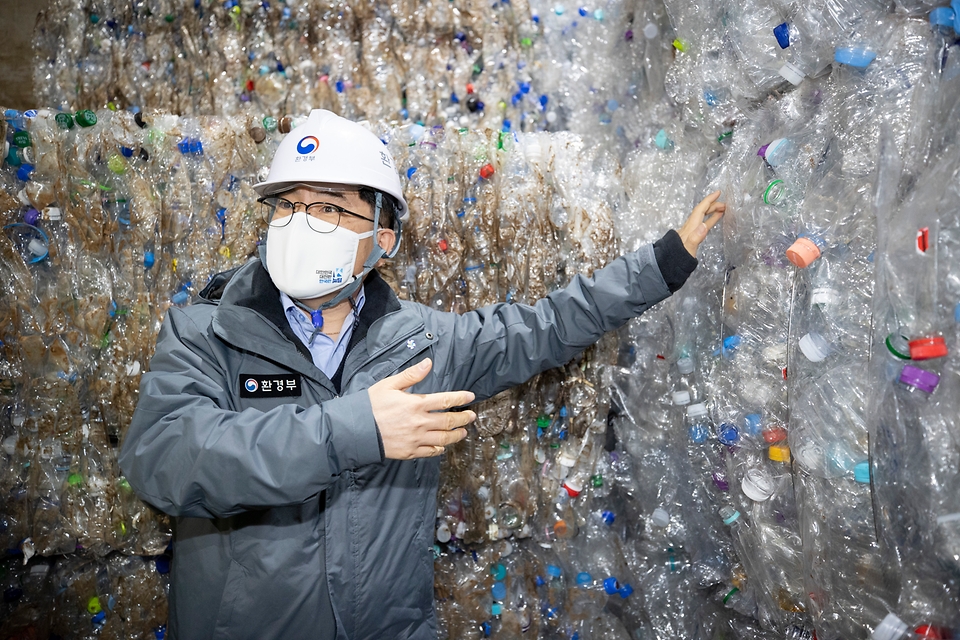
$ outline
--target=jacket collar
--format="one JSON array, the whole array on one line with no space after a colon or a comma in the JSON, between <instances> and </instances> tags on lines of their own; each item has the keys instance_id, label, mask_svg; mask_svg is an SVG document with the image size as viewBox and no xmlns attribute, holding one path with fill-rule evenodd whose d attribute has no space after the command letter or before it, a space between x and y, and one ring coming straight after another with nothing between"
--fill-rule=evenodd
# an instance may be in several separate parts
<instances>
[{"instance_id":1,"label":"jacket collar","mask_svg":"<svg viewBox=\"0 0 960 640\"><path fill-rule=\"evenodd\" d=\"M279 291L258 258L238 268L216 275L200 294L203 299L213 301L219 298L219 304L213 315L213 328L218 337L233 345L284 365L328 387L332 387L330 380L314 366L309 350L292 331L284 314ZM375 269L368 276L364 283L366 300L346 353L362 341L377 321L401 309L397 297Z\"/></svg>"}]
</instances>

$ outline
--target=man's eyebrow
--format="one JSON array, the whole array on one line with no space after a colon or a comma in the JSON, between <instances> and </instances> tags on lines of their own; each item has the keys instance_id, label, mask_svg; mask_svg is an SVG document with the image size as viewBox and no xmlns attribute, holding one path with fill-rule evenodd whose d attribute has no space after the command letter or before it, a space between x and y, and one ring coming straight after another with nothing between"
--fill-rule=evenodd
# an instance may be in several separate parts
<instances>
[{"instance_id":1,"label":"man's eyebrow","mask_svg":"<svg viewBox=\"0 0 960 640\"><path fill-rule=\"evenodd\" d=\"M334 198L338 198L342 200L346 200L346 196L343 193L334 191L323 191L319 193L325 196L329 196Z\"/></svg>"}]
</instances>

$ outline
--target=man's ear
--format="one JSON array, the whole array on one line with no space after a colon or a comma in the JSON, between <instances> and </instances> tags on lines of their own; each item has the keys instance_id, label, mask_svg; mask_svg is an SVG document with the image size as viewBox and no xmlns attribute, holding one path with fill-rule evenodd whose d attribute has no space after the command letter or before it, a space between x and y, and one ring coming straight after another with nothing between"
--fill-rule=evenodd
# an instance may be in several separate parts
<instances>
[{"instance_id":1,"label":"man's ear","mask_svg":"<svg viewBox=\"0 0 960 640\"><path fill-rule=\"evenodd\" d=\"M389 253L393 248L396 238L396 232L392 229L383 228L377 231L377 243L385 252Z\"/></svg>"}]
</instances>

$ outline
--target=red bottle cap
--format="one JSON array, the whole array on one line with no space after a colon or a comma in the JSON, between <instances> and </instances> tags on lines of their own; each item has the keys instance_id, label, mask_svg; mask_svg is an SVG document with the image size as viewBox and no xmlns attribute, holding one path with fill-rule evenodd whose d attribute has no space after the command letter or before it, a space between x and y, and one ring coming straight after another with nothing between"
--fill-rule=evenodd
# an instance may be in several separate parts
<instances>
[{"instance_id":1,"label":"red bottle cap","mask_svg":"<svg viewBox=\"0 0 960 640\"><path fill-rule=\"evenodd\" d=\"M780 427L775 427L763 430L762 434L765 442L770 443L780 442L786 439L787 435L786 430Z\"/></svg>"},{"instance_id":2,"label":"red bottle cap","mask_svg":"<svg viewBox=\"0 0 960 640\"><path fill-rule=\"evenodd\" d=\"M819 258L821 253L820 249L814 242L807 238L801 237L796 240L786 251L786 256L789 261L799 268L805 268L818 258Z\"/></svg>"},{"instance_id":3,"label":"red bottle cap","mask_svg":"<svg viewBox=\"0 0 960 640\"><path fill-rule=\"evenodd\" d=\"M935 337L927 337L914 340L908 342L911 360L924 360L946 356L949 353L943 337L937 336Z\"/></svg>"},{"instance_id":4,"label":"red bottle cap","mask_svg":"<svg viewBox=\"0 0 960 640\"><path fill-rule=\"evenodd\" d=\"M495 171L493 165L488 163L481 167L480 172L480 176L485 179L489 179L493 175Z\"/></svg>"}]
</instances>

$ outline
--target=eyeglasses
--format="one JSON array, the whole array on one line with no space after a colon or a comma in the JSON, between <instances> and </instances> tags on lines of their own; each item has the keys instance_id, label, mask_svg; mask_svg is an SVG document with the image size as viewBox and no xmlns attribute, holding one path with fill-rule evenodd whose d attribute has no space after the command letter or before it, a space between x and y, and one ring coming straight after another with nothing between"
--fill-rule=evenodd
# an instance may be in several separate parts
<instances>
[{"instance_id":1,"label":"eyeglasses","mask_svg":"<svg viewBox=\"0 0 960 640\"><path fill-rule=\"evenodd\" d=\"M332 203L320 202L310 203L292 202L278 196L270 196L257 199L261 206L261 215L264 221L271 227L284 227L289 223L297 209L297 205L301 205L305 211L308 224L313 231L320 233L329 233L337 229L344 216L356 218L372 223L373 220L350 211Z\"/></svg>"}]
</instances>

